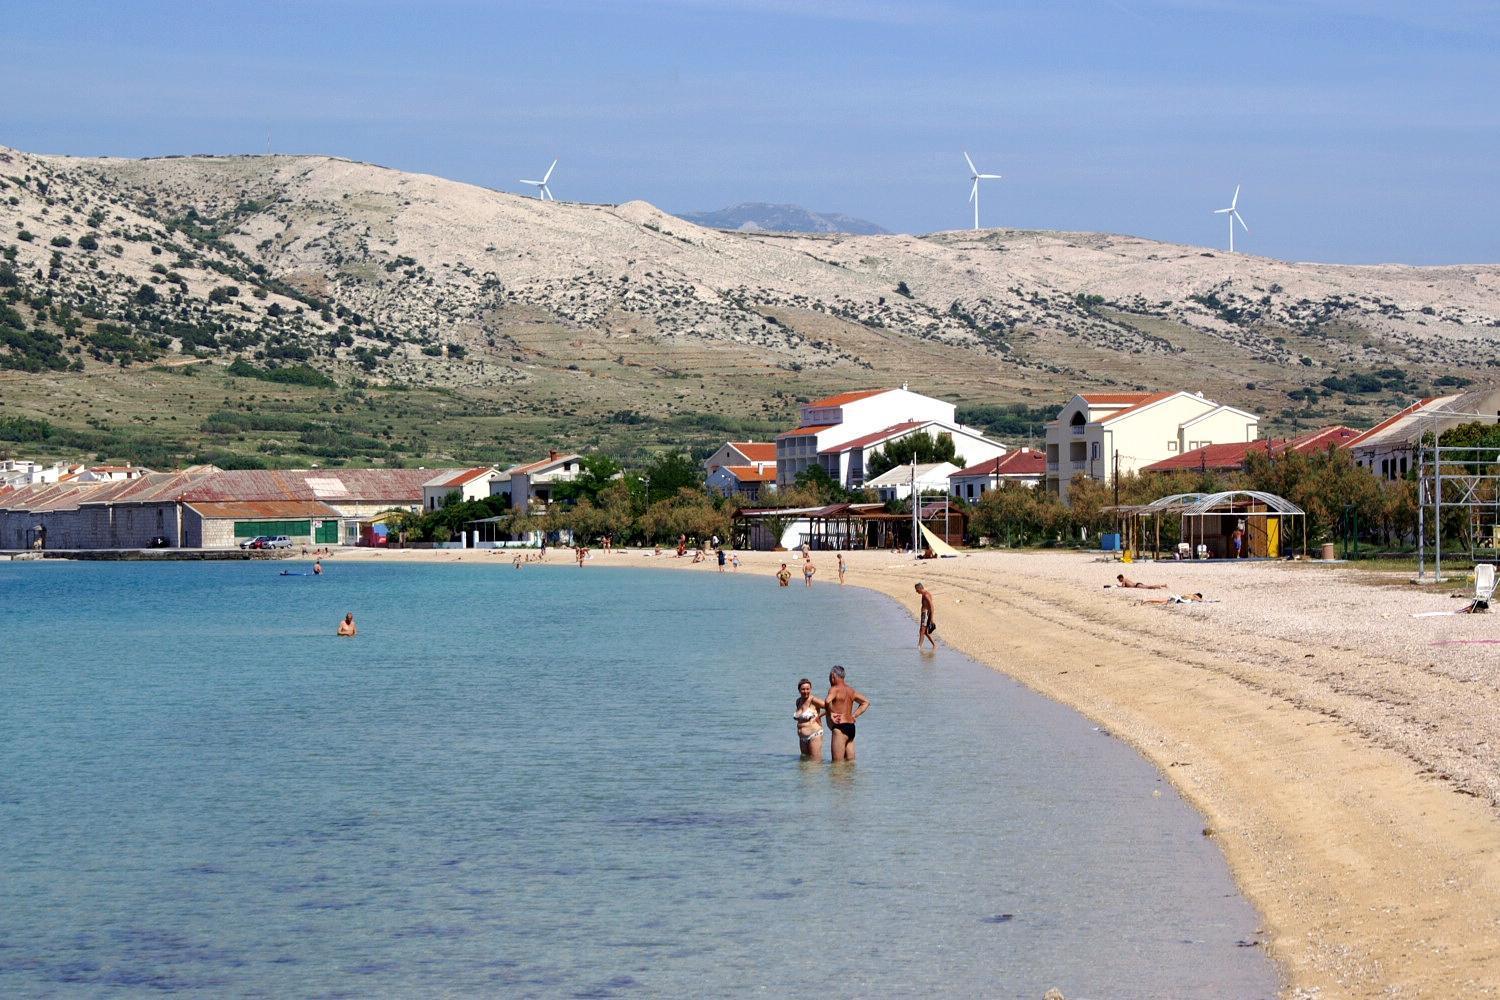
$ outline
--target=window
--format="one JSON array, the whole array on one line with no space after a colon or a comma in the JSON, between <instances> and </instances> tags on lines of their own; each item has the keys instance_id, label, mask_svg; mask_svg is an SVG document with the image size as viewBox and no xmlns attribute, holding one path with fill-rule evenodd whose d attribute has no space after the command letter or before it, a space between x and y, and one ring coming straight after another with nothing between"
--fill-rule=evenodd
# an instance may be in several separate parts
<instances>
[{"instance_id":1,"label":"window","mask_svg":"<svg viewBox=\"0 0 1500 1000\"><path fill-rule=\"evenodd\" d=\"M980 483L979 488L979 492L981 496L984 494L986 487L986 483Z\"/></svg>"},{"instance_id":2,"label":"window","mask_svg":"<svg viewBox=\"0 0 1500 1000\"><path fill-rule=\"evenodd\" d=\"M975 496L974 489L974 485L973 482L966 484L966 494L967 498L971 499Z\"/></svg>"},{"instance_id":3,"label":"window","mask_svg":"<svg viewBox=\"0 0 1500 1000\"><path fill-rule=\"evenodd\" d=\"M1402 456L1400 460L1400 474L1403 478L1408 473L1408 456Z\"/></svg>"},{"instance_id":4,"label":"window","mask_svg":"<svg viewBox=\"0 0 1500 1000\"><path fill-rule=\"evenodd\" d=\"M1091 460L1098 460L1100 456L1100 443L1096 441L1090 444L1090 456Z\"/></svg>"},{"instance_id":5,"label":"window","mask_svg":"<svg viewBox=\"0 0 1500 1000\"><path fill-rule=\"evenodd\" d=\"M1390 459L1383 459L1381 466L1381 474L1383 478L1390 478Z\"/></svg>"},{"instance_id":6,"label":"window","mask_svg":"<svg viewBox=\"0 0 1500 1000\"><path fill-rule=\"evenodd\" d=\"M1170 452L1176 452L1178 449L1178 442L1174 440L1168 442L1167 449Z\"/></svg>"}]
</instances>

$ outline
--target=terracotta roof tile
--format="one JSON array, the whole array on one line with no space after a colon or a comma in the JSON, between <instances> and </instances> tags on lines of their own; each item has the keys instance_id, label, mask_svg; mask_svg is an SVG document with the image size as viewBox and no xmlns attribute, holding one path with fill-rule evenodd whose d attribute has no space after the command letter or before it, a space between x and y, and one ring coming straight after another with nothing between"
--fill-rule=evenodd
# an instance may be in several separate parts
<instances>
[{"instance_id":1,"label":"terracotta roof tile","mask_svg":"<svg viewBox=\"0 0 1500 1000\"><path fill-rule=\"evenodd\" d=\"M721 467L741 483L760 482L775 482L777 475L775 465L759 469L755 466L724 466Z\"/></svg>"},{"instance_id":2,"label":"terracotta roof tile","mask_svg":"<svg viewBox=\"0 0 1500 1000\"><path fill-rule=\"evenodd\" d=\"M818 454L837 454L874 445L921 427L934 423L934 421L906 421L822 450Z\"/></svg>"},{"instance_id":3,"label":"terracotta roof tile","mask_svg":"<svg viewBox=\"0 0 1500 1000\"><path fill-rule=\"evenodd\" d=\"M1150 394L1124 409L1112 413L1101 418L1098 422L1102 423L1114 421L1133 413L1145 407L1177 395L1179 391L1169 391Z\"/></svg>"},{"instance_id":4,"label":"terracotta roof tile","mask_svg":"<svg viewBox=\"0 0 1500 1000\"><path fill-rule=\"evenodd\" d=\"M730 446L736 450L751 462L774 462L776 458L776 447L774 442L729 442Z\"/></svg>"},{"instance_id":5,"label":"terracotta roof tile","mask_svg":"<svg viewBox=\"0 0 1500 1000\"><path fill-rule=\"evenodd\" d=\"M820 424L818 425L808 425L791 430L778 435L778 440L786 438L802 436L813 435L830 428L836 425L831 424Z\"/></svg>"},{"instance_id":6,"label":"terracotta roof tile","mask_svg":"<svg viewBox=\"0 0 1500 1000\"><path fill-rule=\"evenodd\" d=\"M1044 475L1046 470L1046 460L1045 453L1039 450L1026 448L1008 453L956 472L951 478L976 478L984 476L1037 476Z\"/></svg>"},{"instance_id":7,"label":"terracotta roof tile","mask_svg":"<svg viewBox=\"0 0 1500 1000\"><path fill-rule=\"evenodd\" d=\"M837 407L863 399L893 391L889 389L871 389L867 390L851 391L828 396L805 405L812 408L822 408Z\"/></svg>"}]
</instances>

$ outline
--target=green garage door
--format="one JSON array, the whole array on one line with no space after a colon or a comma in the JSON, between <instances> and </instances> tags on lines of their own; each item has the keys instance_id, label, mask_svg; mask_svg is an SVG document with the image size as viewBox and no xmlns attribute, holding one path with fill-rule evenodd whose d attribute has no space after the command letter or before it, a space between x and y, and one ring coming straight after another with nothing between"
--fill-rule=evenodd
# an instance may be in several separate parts
<instances>
[{"instance_id":1,"label":"green garage door","mask_svg":"<svg viewBox=\"0 0 1500 1000\"><path fill-rule=\"evenodd\" d=\"M316 530L315 544L339 544L339 522L334 519L324 519Z\"/></svg>"}]
</instances>

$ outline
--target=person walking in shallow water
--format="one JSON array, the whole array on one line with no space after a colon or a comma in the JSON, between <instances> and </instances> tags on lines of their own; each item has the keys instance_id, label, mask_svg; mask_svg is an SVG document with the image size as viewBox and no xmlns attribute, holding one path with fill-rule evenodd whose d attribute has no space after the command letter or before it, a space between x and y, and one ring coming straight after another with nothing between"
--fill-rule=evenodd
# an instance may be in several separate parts
<instances>
[{"instance_id":1,"label":"person walking in shallow water","mask_svg":"<svg viewBox=\"0 0 1500 1000\"><path fill-rule=\"evenodd\" d=\"M936 627L933 615L933 603L931 594L920 582L915 584L915 589L920 598L919 617L919 627L917 645L920 650L924 638L934 651L936 647L935 641L931 636Z\"/></svg>"},{"instance_id":2,"label":"person walking in shallow water","mask_svg":"<svg viewBox=\"0 0 1500 1000\"><path fill-rule=\"evenodd\" d=\"M809 558L804 561L802 570L804 578L805 587L810 588L813 584L813 577L816 572L816 568Z\"/></svg>"},{"instance_id":3,"label":"person walking in shallow water","mask_svg":"<svg viewBox=\"0 0 1500 1000\"><path fill-rule=\"evenodd\" d=\"M340 637L353 637L357 635L357 628L352 613L346 613L345 617L338 627L337 634Z\"/></svg>"},{"instance_id":4,"label":"person walking in shallow water","mask_svg":"<svg viewBox=\"0 0 1500 1000\"><path fill-rule=\"evenodd\" d=\"M832 729L831 756L833 761L855 761L855 722L870 706L869 699L846 683L846 672L844 666L836 665L831 669L829 677L830 689L825 700L825 709Z\"/></svg>"},{"instance_id":5,"label":"person walking in shallow water","mask_svg":"<svg viewBox=\"0 0 1500 1000\"><path fill-rule=\"evenodd\" d=\"M843 553L839 552L836 556L837 575L840 585L843 585L845 581L846 567L845 559Z\"/></svg>"},{"instance_id":6,"label":"person walking in shallow water","mask_svg":"<svg viewBox=\"0 0 1500 1000\"><path fill-rule=\"evenodd\" d=\"M788 587L791 577L791 573L784 561L775 575L780 587Z\"/></svg>"}]
</instances>

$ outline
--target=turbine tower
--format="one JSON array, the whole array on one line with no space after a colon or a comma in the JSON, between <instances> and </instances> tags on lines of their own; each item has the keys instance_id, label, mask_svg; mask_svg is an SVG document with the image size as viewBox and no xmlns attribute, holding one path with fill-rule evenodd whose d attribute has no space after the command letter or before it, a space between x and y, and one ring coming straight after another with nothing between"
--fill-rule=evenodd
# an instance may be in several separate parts
<instances>
[{"instance_id":1,"label":"turbine tower","mask_svg":"<svg viewBox=\"0 0 1500 1000\"><path fill-rule=\"evenodd\" d=\"M984 179L1001 179L1001 175L982 173L978 171L966 150L963 155L970 169L972 185L969 199L974 205L974 220L973 227L976 231L980 228L979 221L979 197L980 181Z\"/></svg>"},{"instance_id":2,"label":"turbine tower","mask_svg":"<svg viewBox=\"0 0 1500 1000\"><path fill-rule=\"evenodd\" d=\"M1241 186L1237 185L1234 192L1230 206L1218 210L1214 210L1214 214L1226 214L1228 218L1229 238L1229 252L1234 253L1234 225L1237 220L1241 226L1248 234L1248 227L1237 210L1237 201Z\"/></svg>"},{"instance_id":3,"label":"turbine tower","mask_svg":"<svg viewBox=\"0 0 1500 1000\"><path fill-rule=\"evenodd\" d=\"M528 184L537 188L537 197L541 200L556 200L547 184L558 162L555 158L541 180L520 179L520 183Z\"/></svg>"}]
</instances>

